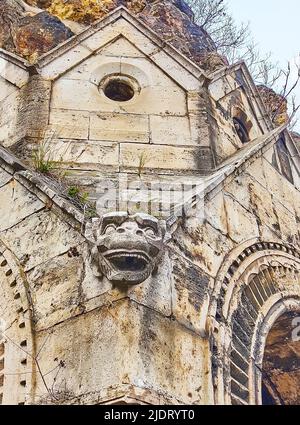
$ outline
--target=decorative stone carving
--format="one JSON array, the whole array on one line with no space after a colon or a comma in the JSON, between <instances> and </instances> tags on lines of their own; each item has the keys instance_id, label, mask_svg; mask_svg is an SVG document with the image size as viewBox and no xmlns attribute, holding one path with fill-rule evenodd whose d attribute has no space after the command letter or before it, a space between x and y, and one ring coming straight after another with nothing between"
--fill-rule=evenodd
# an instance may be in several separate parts
<instances>
[{"instance_id":1,"label":"decorative stone carving","mask_svg":"<svg viewBox=\"0 0 300 425\"><path fill-rule=\"evenodd\" d=\"M116 284L127 285L136 285L141 283L147 279L152 273L156 271L165 244L169 238L169 234L167 230L166 222L149 215L140 213L134 215L130 215L126 212L114 212L102 216L101 220L94 221L92 226L88 227L86 231L86 237L92 245L90 258L93 271L96 276L104 276L110 281Z\"/></svg>"}]
</instances>

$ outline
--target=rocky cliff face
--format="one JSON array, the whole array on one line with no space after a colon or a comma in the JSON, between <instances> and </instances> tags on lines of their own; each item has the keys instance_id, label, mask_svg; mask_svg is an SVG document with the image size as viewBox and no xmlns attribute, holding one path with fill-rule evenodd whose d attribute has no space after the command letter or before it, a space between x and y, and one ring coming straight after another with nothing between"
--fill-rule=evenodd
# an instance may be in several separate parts
<instances>
[{"instance_id":1,"label":"rocky cliff face","mask_svg":"<svg viewBox=\"0 0 300 425\"><path fill-rule=\"evenodd\" d=\"M217 54L214 43L208 34L193 21L193 13L189 6L181 0L156 1L148 0L28 0L1 0L0 7L0 47L21 55L31 62L35 62L42 54L47 52L73 35L73 22L80 24L79 29L91 24L97 20L102 18L118 6L123 5L140 18L146 25L204 69L212 70L225 65L224 59Z\"/></svg>"},{"instance_id":2,"label":"rocky cliff face","mask_svg":"<svg viewBox=\"0 0 300 425\"><path fill-rule=\"evenodd\" d=\"M27 8L26 4L16 0L1 0L0 5L0 47L17 54L32 62L33 62L40 56L72 36L73 32L56 17L42 10Z\"/></svg>"},{"instance_id":3,"label":"rocky cliff face","mask_svg":"<svg viewBox=\"0 0 300 425\"><path fill-rule=\"evenodd\" d=\"M261 97L266 107L267 111L273 122L274 126L281 126L289 121L288 108L288 104L286 98L277 93L272 89L264 85L259 85L258 88Z\"/></svg>"}]
</instances>

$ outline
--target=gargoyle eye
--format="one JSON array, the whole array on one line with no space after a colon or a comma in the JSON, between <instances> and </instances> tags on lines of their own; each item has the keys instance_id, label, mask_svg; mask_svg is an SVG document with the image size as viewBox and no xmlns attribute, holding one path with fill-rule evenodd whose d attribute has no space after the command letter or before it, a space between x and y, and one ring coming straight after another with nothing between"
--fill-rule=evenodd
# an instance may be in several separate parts
<instances>
[{"instance_id":1,"label":"gargoyle eye","mask_svg":"<svg viewBox=\"0 0 300 425\"><path fill-rule=\"evenodd\" d=\"M153 228L149 227L144 230L144 231L147 236L152 237L156 237L156 234Z\"/></svg>"},{"instance_id":2,"label":"gargoyle eye","mask_svg":"<svg viewBox=\"0 0 300 425\"><path fill-rule=\"evenodd\" d=\"M114 232L116 230L116 226L114 224L110 224L106 226L103 233L105 234L109 234Z\"/></svg>"}]
</instances>

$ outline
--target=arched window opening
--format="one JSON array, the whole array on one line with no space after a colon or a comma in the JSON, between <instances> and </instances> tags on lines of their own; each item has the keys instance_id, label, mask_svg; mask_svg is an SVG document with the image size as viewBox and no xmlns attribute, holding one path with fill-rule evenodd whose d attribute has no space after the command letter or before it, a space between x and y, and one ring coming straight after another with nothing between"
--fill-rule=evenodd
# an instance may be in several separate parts
<instances>
[{"instance_id":1,"label":"arched window opening","mask_svg":"<svg viewBox=\"0 0 300 425\"><path fill-rule=\"evenodd\" d=\"M297 327L300 323L300 312L288 312L279 317L271 329L268 335L265 347L262 369L262 405L300 405L300 395L299 391L300 383L300 337L299 339L300 332L297 333Z\"/></svg>"},{"instance_id":2,"label":"arched window opening","mask_svg":"<svg viewBox=\"0 0 300 425\"><path fill-rule=\"evenodd\" d=\"M235 117L233 119L234 127L239 138L242 143L245 144L249 142L250 140L249 134L245 124L242 119Z\"/></svg>"},{"instance_id":3,"label":"arched window opening","mask_svg":"<svg viewBox=\"0 0 300 425\"><path fill-rule=\"evenodd\" d=\"M281 171L284 176L292 183L294 182L293 177L290 161L290 157L289 153L284 136L282 136L277 142L276 146L280 164Z\"/></svg>"}]
</instances>

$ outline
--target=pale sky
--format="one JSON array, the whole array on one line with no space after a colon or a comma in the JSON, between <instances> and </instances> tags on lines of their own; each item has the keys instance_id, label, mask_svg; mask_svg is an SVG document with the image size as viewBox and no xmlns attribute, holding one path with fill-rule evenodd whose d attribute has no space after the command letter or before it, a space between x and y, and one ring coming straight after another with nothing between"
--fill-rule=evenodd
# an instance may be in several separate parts
<instances>
[{"instance_id":1,"label":"pale sky","mask_svg":"<svg viewBox=\"0 0 300 425\"><path fill-rule=\"evenodd\" d=\"M228 0L229 7L234 17L237 21L250 22L251 29L255 40L263 52L272 52L275 63L277 60L283 68L290 59L294 63L300 52L300 0ZM300 103L300 83L297 89L298 102ZM298 123L297 130L300 131L300 123Z\"/></svg>"}]
</instances>

